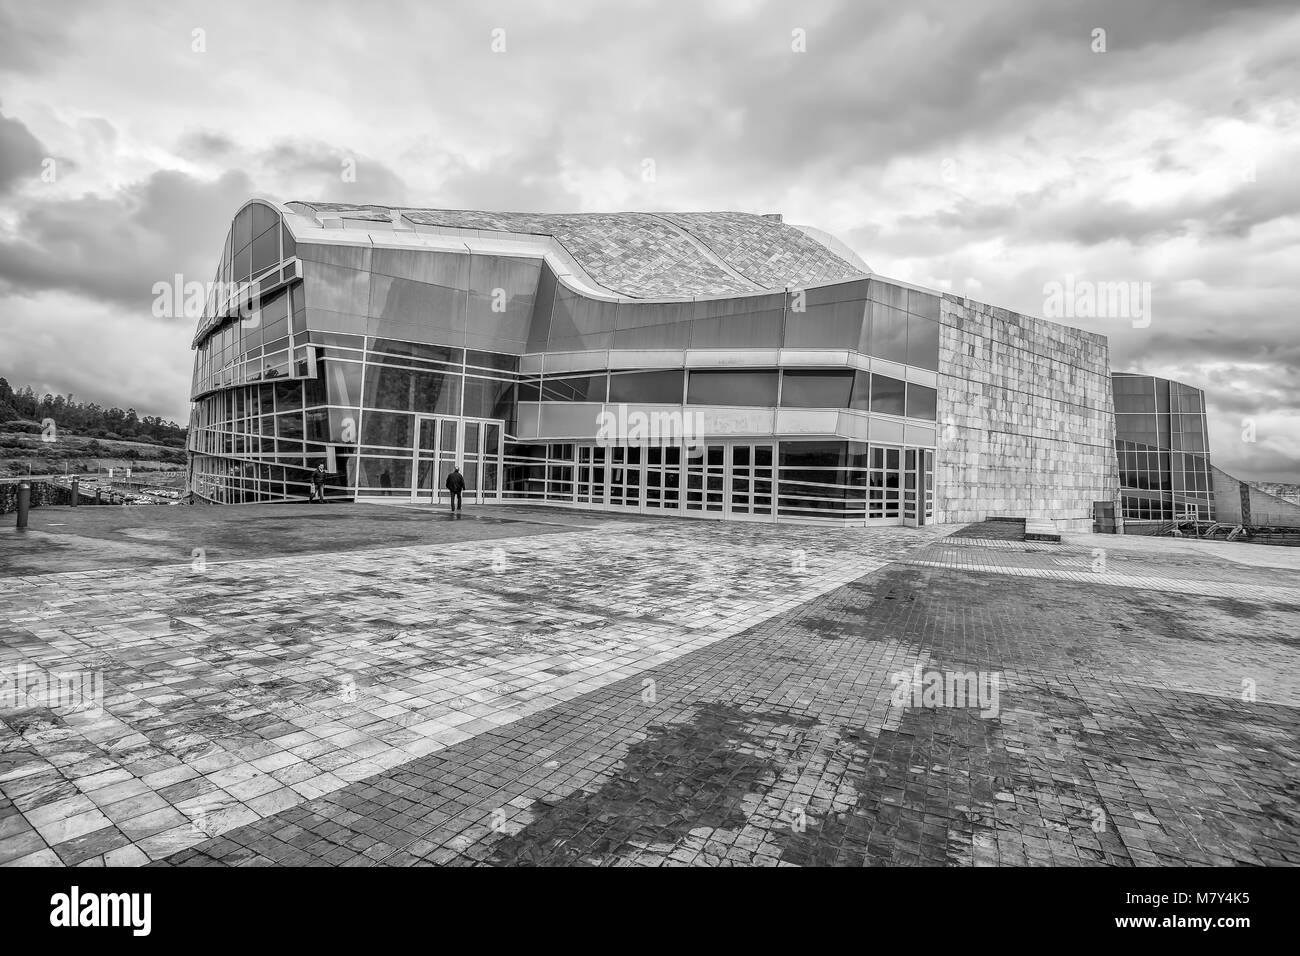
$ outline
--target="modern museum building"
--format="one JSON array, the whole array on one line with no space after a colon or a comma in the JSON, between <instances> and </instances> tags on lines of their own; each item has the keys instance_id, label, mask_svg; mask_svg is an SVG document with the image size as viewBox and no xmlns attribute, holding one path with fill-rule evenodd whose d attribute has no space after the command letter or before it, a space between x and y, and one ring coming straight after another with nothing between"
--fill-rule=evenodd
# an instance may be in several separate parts
<instances>
[{"instance_id":1,"label":"modern museum building","mask_svg":"<svg viewBox=\"0 0 1300 956\"><path fill-rule=\"evenodd\" d=\"M844 244L818 229L747 213L520 214L255 200L248 201L233 219L196 335L190 440L190 489L196 499L219 503L303 500L316 464L326 465L331 497L437 504L451 468L463 471L466 504L504 501L689 517L758 521L795 520L863 525L974 521L994 515L1050 519L1063 529L1091 528L1094 502L1119 502L1119 463L1107 340L1104 336L877 276Z\"/></svg>"}]
</instances>

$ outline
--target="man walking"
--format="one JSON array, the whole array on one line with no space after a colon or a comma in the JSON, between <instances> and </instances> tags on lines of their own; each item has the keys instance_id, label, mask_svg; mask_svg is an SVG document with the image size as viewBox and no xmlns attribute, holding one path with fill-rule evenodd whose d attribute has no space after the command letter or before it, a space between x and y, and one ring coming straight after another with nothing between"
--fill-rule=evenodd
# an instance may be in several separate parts
<instances>
[{"instance_id":1,"label":"man walking","mask_svg":"<svg viewBox=\"0 0 1300 956\"><path fill-rule=\"evenodd\" d=\"M450 494L451 509L453 513L460 512L462 505L462 495L465 485L464 478L460 473L458 467L454 467L446 482L446 487Z\"/></svg>"}]
</instances>

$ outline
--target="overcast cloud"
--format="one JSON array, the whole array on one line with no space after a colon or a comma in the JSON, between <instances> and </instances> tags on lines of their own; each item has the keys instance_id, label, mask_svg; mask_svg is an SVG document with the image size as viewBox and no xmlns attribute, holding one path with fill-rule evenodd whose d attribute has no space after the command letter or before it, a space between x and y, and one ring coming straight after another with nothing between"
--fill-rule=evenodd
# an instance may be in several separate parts
<instances>
[{"instance_id":1,"label":"overcast cloud","mask_svg":"<svg viewBox=\"0 0 1300 956\"><path fill-rule=\"evenodd\" d=\"M1300 11L1294 3L1137 2L873 3L655 2L387 3L0 3L0 371L14 383L186 420L192 323L151 318L152 285L177 273L208 280L231 215L247 196L528 211L713 210L772 212L837 233L880 273L1043 316L1045 282L1084 281L1150 282L1153 320L1144 328L1119 318L1067 320L1110 336L1113 368L1163 374L1208 390L1213 460L1240 477L1300 482L1300 344L1294 303L1300 300ZM356 183L340 179L342 161L356 161ZM1106 52L1094 52L1094 29L1105 29ZM791 49L794 30L806 35L806 53ZM504 30L505 52L493 52L493 30ZM1247 418L1258 440L1241 441Z\"/></svg>"}]
</instances>

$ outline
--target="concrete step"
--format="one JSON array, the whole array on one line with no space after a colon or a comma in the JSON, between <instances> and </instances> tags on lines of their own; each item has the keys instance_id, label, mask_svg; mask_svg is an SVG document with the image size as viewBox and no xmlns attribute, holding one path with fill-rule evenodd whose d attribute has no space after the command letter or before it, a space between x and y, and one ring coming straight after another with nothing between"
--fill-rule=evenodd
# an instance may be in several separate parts
<instances>
[{"instance_id":1,"label":"concrete step","mask_svg":"<svg viewBox=\"0 0 1300 956\"><path fill-rule=\"evenodd\" d=\"M1061 539L1060 533L1056 529L1052 522L1046 520L1026 518L1024 541L1050 542L1059 543Z\"/></svg>"}]
</instances>

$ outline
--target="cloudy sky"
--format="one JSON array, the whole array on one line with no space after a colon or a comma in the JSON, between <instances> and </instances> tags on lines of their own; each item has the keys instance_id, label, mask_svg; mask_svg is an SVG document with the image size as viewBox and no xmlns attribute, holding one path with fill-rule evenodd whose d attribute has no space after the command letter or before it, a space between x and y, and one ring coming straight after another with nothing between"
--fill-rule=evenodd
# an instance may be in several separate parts
<instances>
[{"instance_id":1,"label":"cloudy sky","mask_svg":"<svg viewBox=\"0 0 1300 956\"><path fill-rule=\"evenodd\" d=\"M1090 317L1067 320L1110 336L1113 367L1170 376L1207 389L1215 463L1245 478L1300 481L1300 56L1300 8L1295 4L1167 0L850 3L683 2L351 3L0 2L0 373L13 383L186 420L192 323L151 318L152 285L173 275L209 280L231 215L247 196L526 211L713 210L776 211L840 235L879 273L1043 316L1049 283L1150 282L1150 319ZM339 170L353 160L357 181L344 183ZM1241 439L1248 419L1257 440Z\"/></svg>"}]
</instances>

